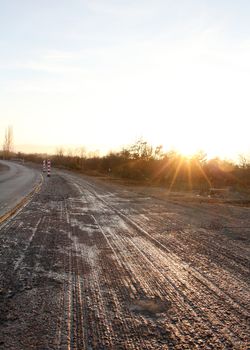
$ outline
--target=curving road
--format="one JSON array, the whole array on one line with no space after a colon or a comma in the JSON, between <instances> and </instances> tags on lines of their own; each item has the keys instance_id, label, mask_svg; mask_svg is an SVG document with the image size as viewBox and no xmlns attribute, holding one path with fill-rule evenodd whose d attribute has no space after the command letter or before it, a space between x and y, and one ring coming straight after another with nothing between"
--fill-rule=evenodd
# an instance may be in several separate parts
<instances>
[{"instance_id":1,"label":"curving road","mask_svg":"<svg viewBox=\"0 0 250 350\"><path fill-rule=\"evenodd\" d=\"M17 163L6 161L1 160L0 163L0 217L8 212L12 209L26 196L30 193L35 185L40 179L40 175L38 171L27 167Z\"/></svg>"}]
</instances>

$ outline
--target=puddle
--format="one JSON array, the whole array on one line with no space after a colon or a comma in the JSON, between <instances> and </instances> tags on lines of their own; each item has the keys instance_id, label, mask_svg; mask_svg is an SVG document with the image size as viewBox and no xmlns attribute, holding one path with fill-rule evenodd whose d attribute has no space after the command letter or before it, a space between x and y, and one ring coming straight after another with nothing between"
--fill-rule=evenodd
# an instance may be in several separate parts
<instances>
[{"instance_id":1,"label":"puddle","mask_svg":"<svg viewBox=\"0 0 250 350\"><path fill-rule=\"evenodd\" d=\"M129 310L133 312L138 314L142 314L148 316L152 316L156 317L160 315L159 314L167 312L170 308L171 306L171 302L166 300L163 300L159 298L142 298L144 299L139 299L134 301L134 302L129 305Z\"/></svg>"}]
</instances>

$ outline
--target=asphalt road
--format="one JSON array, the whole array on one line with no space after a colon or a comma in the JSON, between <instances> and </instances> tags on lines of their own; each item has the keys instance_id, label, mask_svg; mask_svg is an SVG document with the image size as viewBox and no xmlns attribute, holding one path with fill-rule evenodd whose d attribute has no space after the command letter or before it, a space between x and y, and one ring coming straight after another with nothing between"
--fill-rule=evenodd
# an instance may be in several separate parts
<instances>
[{"instance_id":1,"label":"asphalt road","mask_svg":"<svg viewBox=\"0 0 250 350\"><path fill-rule=\"evenodd\" d=\"M40 178L40 174L37 170L25 167L25 166L18 163L7 161L0 160L0 217L5 214L13 208L27 195L31 192L33 188Z\"/></svg>"},{"instance_id":2,"label":"asphalt road","mask_svg":"<svg viewBox=\"0 0 250 350\"><path fill-rule=\"evenodd\" d=\"M121 186L97 179L54 170L50 178L45 177L40 190L17 215L0 226L0 350L176 350L248 350L249 346L250 287L249 283L250 241L250 208L208 203L173 201L169 198L161 200L145 194L142 190Z\"/></svg>"}]
</instances>

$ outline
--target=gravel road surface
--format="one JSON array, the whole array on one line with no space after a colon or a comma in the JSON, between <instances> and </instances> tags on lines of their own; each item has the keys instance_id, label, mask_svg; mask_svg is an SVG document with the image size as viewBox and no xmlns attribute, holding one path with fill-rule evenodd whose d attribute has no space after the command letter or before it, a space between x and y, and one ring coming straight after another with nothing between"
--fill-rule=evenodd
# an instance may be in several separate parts
<instances>
[{"instance_id":1,"label":"gravel road surface","mask_svg":"<svg viewBox=\"0 0 250 350\"><path fill-rule=\"evenodd\" d=\"M41 190L23 210L0 227L0 349L20 350L39 349L87 350L158 349L230 349L245 350L249 348L249 256L250 209L219 204L174 202L168 199L162 200L144 195L130 188L103 182L93 178L57 171L49 178L45 177Z\"/></svg>"},{"instance_id":2,"label":"gravel road surface","mask_svg":"<svg viewBox=\"0 0 250 350\"><path fill-rule=\"evenodd\" d=\"M26 167L18 163L7 161L0 160L0 217L13 208L26 196L30 193L35 185L40 179L40 173L36 170Z\"/></svg>"}]
</instances>

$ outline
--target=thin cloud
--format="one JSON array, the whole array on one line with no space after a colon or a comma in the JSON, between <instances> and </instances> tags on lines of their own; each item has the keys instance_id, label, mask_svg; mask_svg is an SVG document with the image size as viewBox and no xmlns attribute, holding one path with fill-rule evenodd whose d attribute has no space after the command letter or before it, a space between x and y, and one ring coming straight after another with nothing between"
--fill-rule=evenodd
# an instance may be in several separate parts
<instances>
[{"instance_id":1,"label":"thin cloud","mask_svg":"<svg viewBox=\"0 0 250 350\"><path fill-rule=\"evenodd\" d=\"M131 2L124 3L111 1L106 1L104 2L100 0L92 0L87 2L87 7L92 11L99 14L105 14L117 17L132 17L130 18L137 17L147 17L152 16L152 12L153 14L157 8L156 6L152 6L152 3L148 2L149 1L144 1L143 6L142 6L131 1Z\"/></svg>"}]
</instances>

